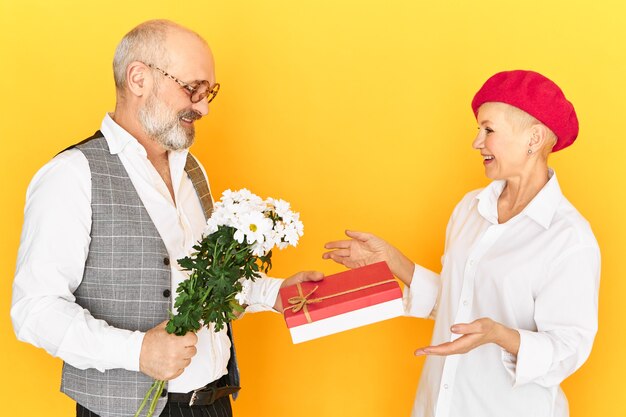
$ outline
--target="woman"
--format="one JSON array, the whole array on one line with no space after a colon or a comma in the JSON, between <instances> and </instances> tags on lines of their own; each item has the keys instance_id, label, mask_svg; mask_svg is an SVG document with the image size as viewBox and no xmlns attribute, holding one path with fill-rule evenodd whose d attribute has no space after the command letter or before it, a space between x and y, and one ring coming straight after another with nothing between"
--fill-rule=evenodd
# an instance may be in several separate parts
<instances>
[{"instance_id":1,"label":"woman","mask_svg":"<svg viewBox=\"0 0 626 417\"><path fill-rule=\"evenodd\" d=\"M371 234L351 231L345 232L351 239L327 243L325 257L352 268L386 260L395 276L404 282L407 314L435 319L432 345L416 350L415 355L427 355L412 413L413 417L568 416L568 404L559 384L583 364L590 352L597 327L597 303L600 263L599 248L588 223L561 193L556 175L547 165L548 155L572 144L578 135L578 121L573 107L556 84L538 73L518 70L498 73L489 79L473 98L472 107L480 129L472 145L481 154L486 176L494 181L485 188L468 193L455 208L447 228L445 250L439 275L415 264L389 243Z\"/></svg>"}]
</instances>

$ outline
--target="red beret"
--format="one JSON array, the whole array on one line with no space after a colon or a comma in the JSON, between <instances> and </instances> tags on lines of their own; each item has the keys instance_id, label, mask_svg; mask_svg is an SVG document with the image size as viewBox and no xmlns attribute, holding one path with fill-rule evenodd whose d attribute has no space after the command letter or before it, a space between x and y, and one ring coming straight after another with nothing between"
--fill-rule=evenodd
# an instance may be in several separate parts
<instances>
[{"instance_id":1,"label":"red beret","mask_svg":"<svg viewBox=\"0 0 626 417\"><path fill-rule=\"evenodd\" d=\"M502 102L518 108L531 115L552 130L557 137L557 141L552 150L554 152L562 149L572 144L578 135L579 125L574 107L565 97L560 88L552 81L540 74L532 71L516 70L497 73L488 79L472 100L472 106L475 116L477 116L479 107L486 102Z\"/></svg>"}]
</instances>

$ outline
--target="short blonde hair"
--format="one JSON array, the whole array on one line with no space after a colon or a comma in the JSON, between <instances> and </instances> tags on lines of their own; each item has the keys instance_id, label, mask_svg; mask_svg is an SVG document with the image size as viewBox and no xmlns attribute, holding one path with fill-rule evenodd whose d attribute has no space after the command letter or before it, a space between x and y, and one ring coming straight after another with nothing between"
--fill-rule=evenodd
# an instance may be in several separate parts
<instances>
[{"instance_id":1,"label":"short blonde hair","mask_svg":"<svg viewBox=\"0 0 626 417\"><path fill-rule=\"evenodd\" d=\"M551 129L533 116L526 112L512 105L506 105L507 109L505 113L505 116L512 125L516 132L520 132L530 128L534 125L539 124L545 127L548 132L548 137L546 143L540 152L546 158L551 152L553 147L556 143L557 137Z\"/></svg>"}]
</instances>

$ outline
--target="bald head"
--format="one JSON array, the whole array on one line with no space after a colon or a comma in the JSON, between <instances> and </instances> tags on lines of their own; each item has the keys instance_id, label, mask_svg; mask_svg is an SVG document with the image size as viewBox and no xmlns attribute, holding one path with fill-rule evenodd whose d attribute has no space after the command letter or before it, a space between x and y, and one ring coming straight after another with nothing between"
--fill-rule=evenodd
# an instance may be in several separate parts
<instances>
[{"instance_id":1,"label":"bald head","mask_svg":"<svg viewBox=\"0 0 626 417\"><path fill-rule=\"evenodd\" d=\"M129 65L135 61L167 68L172 59L172 55L177 53L177 49L180 45L181 40L188 43L194 43L206 48L210 56L210 50L205 40L198 34L169 20L150 20L139 25L126 34L117 46L114 57L113 66L115 84L118 92L122 92L126 86L126 72Z\"/></svg>"}]
</instances>

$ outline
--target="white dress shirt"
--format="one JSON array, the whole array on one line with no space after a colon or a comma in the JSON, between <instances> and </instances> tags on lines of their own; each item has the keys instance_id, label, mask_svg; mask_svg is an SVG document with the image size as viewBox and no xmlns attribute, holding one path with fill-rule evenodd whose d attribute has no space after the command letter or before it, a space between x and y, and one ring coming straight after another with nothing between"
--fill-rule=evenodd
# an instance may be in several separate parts
<instances>
[{"instance_id":1,"label":"white dress shirt","mask_svg":"<svg viewBox=\"0 0 626 417\"><path fill-rule=\"evenodd\" d=\"M57 156L36 173L27 191L24 221L13 288L11 316L18 339L42 348L79 369L94 368L102 371L116 367L139 372L139 359L144 333L115 328L94 317L75 302L74 290L80 285L89 248L91 224L91 180L89 163L81 151L73 149ZM136 139L106 115L100 127L112 154L118 155L164 243L171 259L178 259L188 255L196 242L200 239L206 223L200 202L191 181L184 171L188 151L169 152L169 163L176 204L172 199L169 190L147 157L146 151ZM225 330L216 333L212 329L202 328L198 333L197 353L183 374L169 383L169 392L187 392L205 385L227 373L226 367L230 356L230 342ZM249 287L246 301L254 311L271 310L282 281L263 277ZM187 278L187 273L180 270L176 262L171 262L172 295L180 282Z\"/></svg>"},{"instance_id":2,"label":"white dress shirt","mask_svg":"<svg viewBox=\"0 0 626 417\"><path fill-rule=\"evenodd\" d=\"M518 331L522 339L517 357L492 344L483 345L466 354L427 357L414 404L412 417L528 417L563 417L569 415L567 401L559 384L583 364L590 353L597 327L597 306L600 269L600 254L598 245L588 223L562 194L555 174L550 170L550 180L521 213L505 223L498 224L497 201L505 185L504 181L494 181L484 189L468 193L455 209L447 227L446 244L440 276L416 264L412 284L405 291L405 306L409 315L435 318L432 346L459 338L449 331L454 323L468 323L479 318L488 317Z\"/></svg>"}]
</instances>

